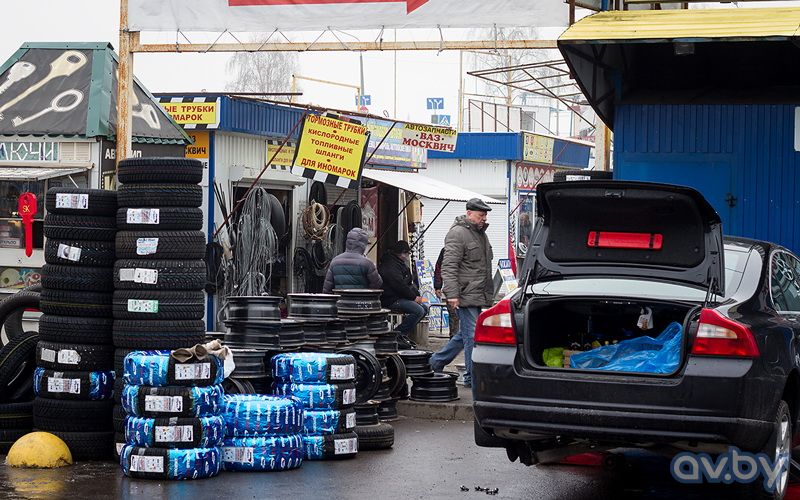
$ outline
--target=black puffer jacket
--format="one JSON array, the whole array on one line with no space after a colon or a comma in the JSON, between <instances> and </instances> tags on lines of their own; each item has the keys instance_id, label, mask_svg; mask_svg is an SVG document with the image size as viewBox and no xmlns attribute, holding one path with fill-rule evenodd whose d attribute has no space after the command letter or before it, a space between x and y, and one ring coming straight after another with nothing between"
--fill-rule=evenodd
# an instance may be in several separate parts
<instances>
[{"instance_id":1,"label":"black puffer jacket","mask_svg":"<svg viewBox=\"0 0 800 500\"><path fill-rule=\"evenodd\" d=\"M355 228L348 233L346 243L346 251L334 258L331 262L325 278L323 293L330 293L335 289L380 289L382 285L382 280L375 266L364 254L368 241L368 235L363 229Z\"/></svg>"},{"instance_id":2,"label":"black puffer jacket","mask_svg":"<svg viewBox=\"0 0 800 500\"><path fill-rule=\"evenodd\" d=\"M381 301L384 307L390 307L393 303L399 299L403 299L414 300L419 294L419 290L413 283L413 277L408 264L400 259L393 252L387 252L381 259L379 267L379 272L383 281L383 285L384 291L381 298Z\"/></svg>"},{"instance_id":3,"label":"black puffer jacket","mask_svg":"<svg viewBox=\"0 0 800 500\"><path fill-rule=\"evenodd\" d=\"M489 307L492 303L494 287L492 277L492 265L493 253L491 245L486 234L488 224L480 228L467 220L465 216L459 216L455 220L445 239L443 260L441 271L443 282L443 293L448 299L459 298L461 307Z\"/></svg>"}]
</instances>

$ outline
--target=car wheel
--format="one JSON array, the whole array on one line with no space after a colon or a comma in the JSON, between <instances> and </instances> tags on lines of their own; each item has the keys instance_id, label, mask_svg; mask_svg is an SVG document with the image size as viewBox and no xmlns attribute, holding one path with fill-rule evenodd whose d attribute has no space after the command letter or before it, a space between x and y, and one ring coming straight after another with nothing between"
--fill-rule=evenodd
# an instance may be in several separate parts
<instances>
[{"instance_id":1,"label":"car wheel","mask_svg":"<svg viewBox=\"0 0 800 500\"><path fill-rule=\"evenodd\" d=\"M762 451L774 462L781 459L784 463L783 469L779 474L775 487L771 492L764 489L762 481L758 480L754 481L751 486L758 497L763 499L780 500L784 498L789 483L789 462L791 455L792 425L789 407L785 401L780 401L778 405L771 435Z\"/></svg>"}]
</instances>

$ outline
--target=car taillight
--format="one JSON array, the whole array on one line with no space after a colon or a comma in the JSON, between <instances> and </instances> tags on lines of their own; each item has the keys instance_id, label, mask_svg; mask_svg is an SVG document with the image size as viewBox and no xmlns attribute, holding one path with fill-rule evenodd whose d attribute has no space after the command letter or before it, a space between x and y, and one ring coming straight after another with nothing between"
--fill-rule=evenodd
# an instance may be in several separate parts
<instances>
[{"instance_id":1,"label":"car taillight","mask_svg":"<svg viewBox=\"0 0 800 500\"><path fill-rule=\"evenodd\" d=\"M510 299L505 299L480 314L477 321L474 338L476 343L513 345L516 344L516 336L512 321Z\"/></svg>"},{"instance_id":2,"label":"car taillight","mask_svg":"<svg viewBox=\"0 0 800 500\"><path fill-rule=\"evenodd\" d=\"M691 351L692 355L743 357L759 357L759 351L752 332L748 327L731 319L712 309L703 309L700 314L698 330Z\"/></svg>"}]
</instances>

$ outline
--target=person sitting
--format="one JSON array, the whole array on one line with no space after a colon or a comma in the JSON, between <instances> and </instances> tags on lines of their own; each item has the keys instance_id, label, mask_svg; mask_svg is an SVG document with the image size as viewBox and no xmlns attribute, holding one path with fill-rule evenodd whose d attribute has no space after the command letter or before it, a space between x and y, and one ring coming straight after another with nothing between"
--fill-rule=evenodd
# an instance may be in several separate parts
<instances>
[{"instance_id":1,"label":"person sitting","mask_svg":"<svg viewBox=\"0 0 800 500\"><path fill-rule=\"evenodd\" d=\"M410 248L408 242L400 240L396 242L382 257L379 267L379 272L383 280L384 291L381 298L383 306L405 315L403 320L397 328L400 335L399 344L406 348L412 344L408 337L419 321L428 314L429 306L427 299L421 297L418 288L414 285L410 268Z\"/></svg>"},{"instance_id":2,"label":"person sitting","mask_svg":"<svg viewBox=\"0 0 800 500\"><path fill-rule=\"evenodd\" d=\"M368 233L360 228L355 228L348 232L346 243L346 251L332 259L327 272L323 287L323 293L330 293L335 289L380 289L382 285L382 280L374 263L364 255L368 242Z\"/></svg>"}]
</instances>

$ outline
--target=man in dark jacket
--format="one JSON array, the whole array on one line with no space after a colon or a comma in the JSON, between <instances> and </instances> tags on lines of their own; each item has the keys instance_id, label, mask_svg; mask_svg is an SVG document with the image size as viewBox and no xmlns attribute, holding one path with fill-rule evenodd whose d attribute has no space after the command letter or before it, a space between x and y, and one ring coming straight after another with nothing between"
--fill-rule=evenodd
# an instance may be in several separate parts
<instances>
[{"instance_id":1,"label":"man in dark jacket","mask_svg":"<svg viewBox=\"0 0 800 500\"><path fill-rule=\"evenodd\" d=\"M441 273L441 268L443 261L445 248L442 248L439 255L434 268L434 276L433 278L435 294L440 300L445 298L442 291L443 285L443 281ZM449 337L453 337L458 332L459 326L458 316L455 308L447 304Z\"/></svg>"},{"instance_id":2,"label":"man in dark jacket","mask_svg":"<svg viewBox=\"0 0 800 500\"><path fill-rule=\"evenodd\" d=\"M382 280L374 263L364 256L368 242L368 233L360 228L354 228L347 235L345 252L332 259L326 275L323 287L323 293L330 293L335 289L380 289L382 285Z\"/></svg>"},{"instance_id":3,"label":"man in dark jacket","mask_svg":"<svg viewBox=\"0 0 800 500\"><path fill-rule=\"evenodd\" d=\"M379 272L383 280L384 291L381 299L383 306L395 311L405 313L403 320L397 329L401 336L407 337L420 320L428 314L429 306L427 300L420 296L419 290L414 284L409 262L410 254L410 248L408 242L400 240L396 242L386 253L380 261Z\"/></svg>"},{"instance_id":4,"label":"man in dark jacket","mask_svg":"<svg viewBox=\"0 0 800 500\"><path fill-rule=\"evenodd\" d=\"M445 239L442 267L443 293L447 300L449 306L456 308L460 326L459 330L442 349L431 356L430 363L434 371L441 372L457 355L463 348L465 355L465 363L464 386L471 387L472 350L474 345L474 332L477 318L483 308L491 305L493 297L492 264L493 254L491 245L486 234L487 224L487 213L492 209L478 198L473 198L466 203L466 215L457 217Z\"/></svg>"}]
</instances>

